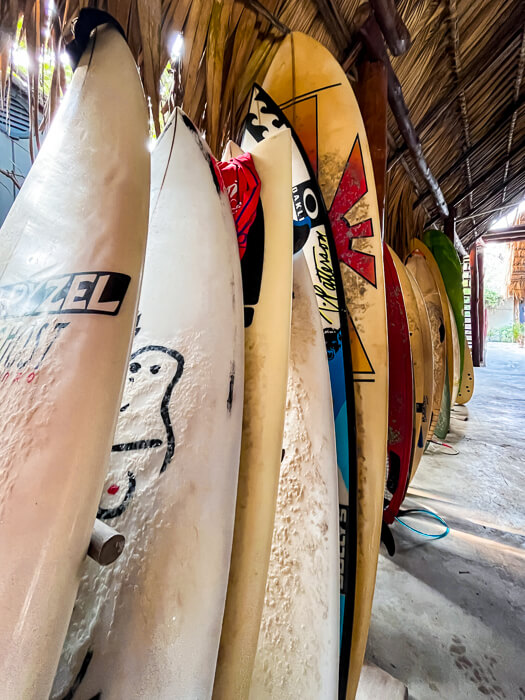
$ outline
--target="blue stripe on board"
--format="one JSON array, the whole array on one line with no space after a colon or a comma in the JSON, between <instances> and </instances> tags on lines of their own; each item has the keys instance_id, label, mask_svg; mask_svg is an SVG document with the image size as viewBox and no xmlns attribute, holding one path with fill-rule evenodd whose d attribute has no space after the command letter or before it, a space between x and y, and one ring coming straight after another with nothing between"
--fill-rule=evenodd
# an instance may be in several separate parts
<instances>
[{"instance_id":1,"label":"blue stripe on board","mask_svg":"<svg viewBox=\"0 0 525 700\"><path fill-rule=\"evenodd\" d=\"M334 416L338 415L342 407L346 402L345 370L343 353L341 345L333 355L329 350L329 365L330 379L334 412Z\"/></svg>"}]
</instances>

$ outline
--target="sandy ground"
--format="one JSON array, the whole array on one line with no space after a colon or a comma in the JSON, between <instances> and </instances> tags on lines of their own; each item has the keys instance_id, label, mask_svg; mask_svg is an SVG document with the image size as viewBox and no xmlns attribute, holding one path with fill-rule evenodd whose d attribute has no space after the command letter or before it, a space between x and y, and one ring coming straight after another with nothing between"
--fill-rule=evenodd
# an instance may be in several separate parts
<instances>
[{"instance_id":1,"label":"sandy ground","mask_svg":"<svg viewBox=\"0 0 525 700\"><path fill-rule=\"evenodd\" d=\"M406 507L420 506L433 510L446 520L451 530L447 537L438 541L426 540L396 523L393 530L396 541L396 555L390 559L382 546L367 654L367 659L405 683L413 700L462 700L482 698L525 700L525 411L525 349L510 344L488 343L487 367L475 369L475 394L468 405L469 419L466 423L453 418L447 441L459 450L458 456L438 454L425 455L409 491ZM409 520L411 525L436 532L434 524L422 520Z\"/></svg>"}]
</instances>

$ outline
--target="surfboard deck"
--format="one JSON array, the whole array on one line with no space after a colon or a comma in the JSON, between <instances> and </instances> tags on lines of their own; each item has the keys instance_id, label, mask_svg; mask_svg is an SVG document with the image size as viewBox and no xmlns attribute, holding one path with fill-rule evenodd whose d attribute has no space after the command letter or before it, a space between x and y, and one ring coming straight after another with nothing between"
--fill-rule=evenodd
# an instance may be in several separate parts
<instances>
[{"instance_id":1,"label":"surfboard deck","mask_svg":"<svg viewBox=\"0 0 525 700\"><path fill-rule=\"evenodd\" d=\"M451 334L453 350L453 381L451 395L451 406L455 405L459 390L461 374L461 359L459 335L454 313L450 300L447 296L449 314L451 327Z\"/></svg>"},{"instance_id":2,"label":"surfboard deck","mask_svg":"<svg viewBox=\"0 0 525 700\"><path fill-rule=\"evenodd\" d=\"M424 343L422 323L414 290L407 269L394 251L389 247L390 254L396 270L401 288L408 324L412 364L414 392L414 414L412 440L412 447L409 471L409 482L415 471L419 457L418 446L422 452L425 443L430 421L429 408L429 398L426 392L425 379L425 363L427 359L424 352ZM432 360L429 329L427 328L430 351L429 355L431 364Z\"/></svg>"},{"instance_id":3,"label":"surfboard deck","mask_svg":"<svg viewBox=\"0 0 525 700\"><path fill-rule=\"evenodd\" d=\"M0 502L0 669L3 698L46 698L49 694L80 578L80 570L87 551L107 466L133 329L147 229L149 190L149 155L147 149L147 111L135 63L124 40L116 30L105 25L94 32L32 168L0 231L0 304L1 326L0 423L3 439L0 466L1 497Z\"/></svg>"},{"instance_id":4,"label":"surfboard deck","mask_svg":"<svg viewBox=\"0 0 525 700\"><path fill-rule=\"evenodd\" d=\"M340 638L349 644L352 632L356 569L357 455L354 395L351 352L342 280L330 224L320 189L307 155L296 133L280 108L260 86L255 84L243 134L243 144L250 145L280 130L290 130L292 138L292 197L294 212L294 228L308 228L308 237L302 249L311 275L324 334L330 375L339 473L340 544Z\"/></svg>"},{"instance_id":5,"label":"surfboard deck","mask_svg":"<svg viewBox=\"0 0 525 700\"><path fill-rule=\"evenodd\" d=\"M437 230L429 230L424 233L423 240L433 255L439 267L447 294L449 300L452 307L456 325L460 350L460 380L463 369L464 359L465 326L464 318L463 273L462 265L453 243L444 232Z\"/></svg>"},{"instance_id":6,"label":"surfboard deck","mask_svg":"<svg viewBox=\"0 0 525 700\"><path fill-rule=\"evenodd\" d=\"M409 325L400 281L391 251L384 243L384 265L388 334L389 364L389 399L388 422L388 468L383 519L386 524L392 524L399 510L407 489L413 449L413 437L415 417L414 383Z\"/></svg>"},{"instance_id":7,"label":"surfboard deck","mask_svg":"<svg viewBox=\"0 0 525 700\"><path fill-rule=\"evenodd\" d=\"M463 374L461 379L460 388L456 401L459 404L466 404L472 397L474 389L474 371L471 352L465 337L465 352L464 356L465 360Z\"/></svg>"},{"instance_id":8,"label":"surfboard deck","mask_svg":"<svg viewBox=\"0 0 525 700\"><path fill-rule=\"evenodd\" d=\"M52 696L58 700L74 690L75 700L87 700L100 694L104 698L191 698L211 696L225 600L231 551L242 425L244 352L242 285L236 233L230 206L209 150L186 115L177 109L169 120L152 153L151 214L139 313L124 393L98 516L127 537L124 552L113 566L104 568L87 559Z\"/></svg>"},{"instance_id":9,"label":"surfboard deck","mask_svg":"<svg viewBox=\"0 0 525 700\"><path fill-rule=\"evenodd\" d=\"M280 468L289 354L292 284L292 248L293 242L292 207L289 195L291 188L291 144L289 132L282 132L255 146L251 151L255 167L261 180L261 197L262 221L254 223L249 235L247 249L242 261L245 314L245 385L243 427L233 545L226 603L213 694L215 700L248 697L262 613L271 546Z\"/></svg>"},{"instance_id":10,"label":"surfboard deck","mask_svg":"<svg viewBox=\"0 0 525 700\"><path fill-rule=\"evenodd\" d=\"M416 440L410 475L409 483L414 477L424 451L426 444L432 437L431 430L434 400L434 362L430 321L423 295L416 280L408 268L404 264L401 269L405 274L413 294L417 314L414 318L414 323L419 325L421 340L421 347L420 364L423 369L423 395L421 428L420 439ZM418 355L417 348L413 346L414 369L415 381L418 375L417 360ZM413 308L412 303L407 302L407 310ZM405 300L410 299L408 292L405 296ZM399 276L403 281L403 274Z\"/></svg>"},{"instance_id":11,"label":"surfboard deck","mask_svg":"<svg viewBox=\"0 0 525 700\"><path fill-rule=\"evenodd\" d=\"M432 418L427 437L427 443L432 439L440 414L446 377L446 339L445 325L440 295L435 281L426 259L419 251L415 250L408 255L405 263L407 268L413 275L422 294L428 315L432 342L433 364L433 405Z\"/></svg>"},{"instance_id":12,"label":"surfboard deck","mask_svg":"<svg viewBox=\"0 0 525 700\"><path fill-rule=\"evenodd\" d=\"M315 294L304 254L302 250L294 256L291 340L283 450L271 554L263 613L250 691L251 700L268 700L279 697L300 697L304 699L335 698L337 694L339 645L339 552L338 475L330 379L324 337Z\"/></svg>"},{"instance_id":13,"label":"surfboard deck","mask_svg":"<svg viewBox=\"0 0 525 700\"><path fill-rule=\"evenodd\" d=\"M342 69L330 52L312 38L294 31L283 39L262 85L284 112L299 137L317 177L328 212L339 261L347 305L355 394L358 455L357 572L354 617L352 635L342 639L340 662L340 696L354 698L362 665L368 632L380 539L385 476L388 392L386 311L380 226L374 178L365 129L353 91Z\"/></svg>"}]
</instances>

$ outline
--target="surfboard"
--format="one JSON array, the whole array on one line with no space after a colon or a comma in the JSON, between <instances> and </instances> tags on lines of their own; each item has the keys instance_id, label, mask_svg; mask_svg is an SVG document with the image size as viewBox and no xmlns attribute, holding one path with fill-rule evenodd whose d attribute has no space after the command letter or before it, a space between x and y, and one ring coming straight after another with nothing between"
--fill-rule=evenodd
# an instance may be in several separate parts
<instances>
[{"instance_id":1,"label":"surfboard","mask_svg":"<svg viewBox=\"0 0 525 700\"><path fill-rule=\"evenodd\" d=\"M343 280L348 316L355 394L358 457L357 566L355 607L352 636L343 638L341 646L339 692L341 697L354 698L362 665L368 632L379 548L385 478L388 392L386 311L380 226L373 170L365 131L355 96L342 68L326 48L306 35L294 31L283 39L263 83L263 87L279 105L297 133L317 177L328 212Z\"/></svg>"},{"instance_id":2,"label":"surfboard","mask_svg":"<svg viewBox=\"0 0 525 700\"><path fill-rule=\"evenodd\" d=\"M471 352L465 337L465 350L464 354L465 362L458 395L456 399L456 403L461 404L466 404L472 397L474 389L474 371Z\"/></svg>"},{"instance_id":3,"label":"surfboard","mask_svg":"<svg viewBox=\"0 0 525 700\"><path fill-rule=\"evenodd\" d=\"M316 299L305 256L302 251L294 256L291 340L283 450L275 521L265 600L250 693L251 700L261 700L284 697L299 697L303 699L335 698L337 694L339 646L339 555L338 474L330 379L324 337Z\"/></svg>"},{"instance_id":4,"label":"surfboard","mask_svg":"<svg viewBox=\"0 0 525 700\"><path fill-rule=\"evenodd\" d=\"M302 249L311 275L324 334L330 375L339 473L340 567L340 640L349 646L352 632L355 589L357 524L356 519L357 479L357 456L352 362L343 286L331 229L322 194L307 155L297 135L284 114L268 94L259 85L254 85L242 141L247 147L280 130L289 130L292 138L292 192L295 230L306 228L308 233Z\"/></svg>"},{"instance_id":5,"label":"surfboard","mask_svg":"<svg viewBox=\"0 0 525 700\"><path fill-rule=\"evenodd\" d=\"M457 326L452 306L450 301L447 296L449 314L451 327L451 332L453 351L453 381L451 393L451 406L455 405L457 396L459 391L461 371L461 363L460 346Z\"/></svg>"},{"instance_id":6,"label":"surfboard","mask_svg":"<svg viewBox=\"0 0 525 700\"><path fill-rule=\"evenodd\" d=\"M433 369L433 405L432 418L427 437L427 442L432 439L440 413L445 383L446 365L446 339L444 318L440 295L433 276L426 259L418 250L414 250L406 259L406 267L413 275L422 294L428 315L430 326L432 345Z\"/></svg>"},{"instance_id":7,"label":"surfboard","mask_svg":"<svg viewBox=\"0 0 525 700\"><path fill-rule=\"evenodd\" d=\"M402 268L405 274L413 294L416 305L417 317L413 321L419 324L422 344L421 353L421 362L423 369L423 400L421 414L421 430L420 437L415 443L413 460L408 483L413 479L428 441L432 436L430 428L432 424L434 399L434 364L431 327L427 307L424 300L423 295L415 278L408 268L404 264ZM415 345L412 345L413 351L414 370L415 382L418 375L417 364L418 353ZM405 296L407 309L411 309L410 297L408 292ZM401 273L399 279L404 280ZM409 325L411 316L409 312Z\"/></svg>"},{"instance_id":8,"label":"surfboard","mask_svg":"<svg viewBox=\"0 0 525 700\"><path fill-rule=\"evenodd\" d=\"M433 255L439 267L447 294L449 300L452 307L457 329L458 339L460 347L460 379L463 370L464 358L465 327L464 316L463 275L462 265L453 243L444 232L437 230L429 230L424 233L423 240Z\"/></svg>"},{"instance_id":9,"label":"surfboard","mask_svg":"<svg viewBox=\"0 0 525 700\"><path fill-rule=\"evenodd\" d=\"M248 698L262 613L271 547L280 468L289 354L292 283L292 249L293 241L292 208L289 194L291 187L291 147L290 134L284 131L258 144L251 150L256 170L261 180L261 204L259 221L255 222L248 237L247 249L242 261L245 313L245 388L242 442L232 555L223 625L213 695L215 699Z\"/></svg>"},{"instance_id":10,"label":"surfboard","mask_svg":"<svg viewBox=\"0 0 525 700\"><path fill-rule=\"evenodd\" d=\"M0 673L4 698L48 698L73 605L105 475L132 335L147 229L149 182L149 155L147 149L147 112L136 66L124 39L114 28L98 27L88 45L33 166L0 231L0 424L3 440L0 462Z\"/></svg>"},{"instance_id":11,"label":"surfboard","mask_svg":"<svg viewBox=\"0 0 525 700\"><path fill-rule=\"evenodd\" d=\"M430 351L428 357L425 357L424 346L423 330L416 298L407 269L393 250L388 248L397 273L403 297L407 317L412 363L415 408L414 413L411 454L408 479L412 478L425 443L430 422L429 399L425 382L425 364L430 358L430 375L432 379L432 360L430 334L428 324L426 329ZM422 319L428 323L429 319ZM430 389L433 382L430 380Z\"/></svg>"},{"instance_id":12,"label":"surfboard","mask_svg":"<svg viewBox=\"0 0 525 700\"><path fill-rule=\"evenodd\" d=\"M225 601L232 541L240 449L243 403L244 340L241 272L235 228L229 202L209 150L186 115L177 108L167 124L152 154L151 217L139 312L122 403L98 516L126 536L127 546L114 566L103 568L87 560L54 687L53 698L73 697L77 699L138 697L142 698L211 697Z\"/></svg>"},{"instance_id":13,"label":"surfboard","mask_svg":"<svg viewBox=\"0 0 525 700\"><path fill-rule=\"evenodd\" d=\"M388 466L383 519L386 524L391 524L398 513L407 489L413 449L413 434L415 418L414 383L409 325L400 280L389 247L384 243L384 267L388 333L389 365L389 396L388 419Z\"/></svg>"}]
</instances>

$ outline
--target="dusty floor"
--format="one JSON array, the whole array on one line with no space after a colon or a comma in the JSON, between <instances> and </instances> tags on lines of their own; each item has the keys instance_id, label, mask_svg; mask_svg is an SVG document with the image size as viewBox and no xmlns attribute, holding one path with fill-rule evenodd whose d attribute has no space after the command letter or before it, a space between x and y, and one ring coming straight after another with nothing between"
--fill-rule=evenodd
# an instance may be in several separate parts
<instances>
[{"instance_id":1,"label":"dusty floor","mask_svg":"<svg viewBox=\"0 0 525 700\"><path fill-rule=\"evenodd\" d=\"M438 541L426 540L397 524L393 527L397 550L392 560L382 548L367 655L368 659L405 683L413 700L458 700L482 698L525 700L525 350L515 345L488 343L487 367L475 370L475 393L469 405L468 422L453 421L447 441L459 450L459 455L425 455L409 491L408 505L428 508L440 514L452 528L448 537ZM422 520L409 520L412 525L431 531L433 526Z\"/></svg>"}]
</instances>

